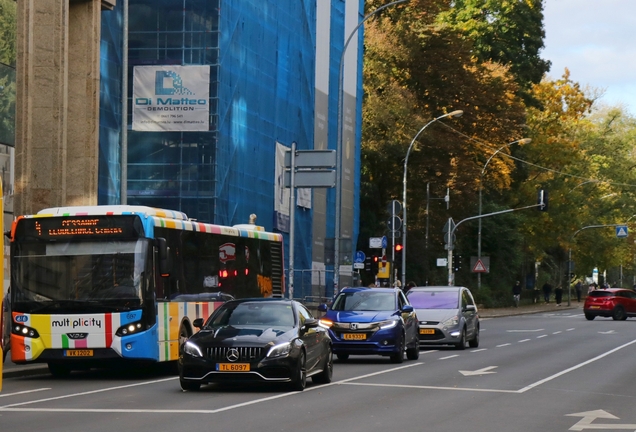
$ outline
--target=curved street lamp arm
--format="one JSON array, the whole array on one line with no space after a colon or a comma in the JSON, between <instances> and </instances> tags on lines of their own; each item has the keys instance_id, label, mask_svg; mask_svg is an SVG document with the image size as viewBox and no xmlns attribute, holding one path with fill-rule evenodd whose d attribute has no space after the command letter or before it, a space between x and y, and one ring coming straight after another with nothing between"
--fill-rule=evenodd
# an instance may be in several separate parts
<instances>
[{"instance_id":1,"label":"curved street lamp arm","mask_svg":"<svg viewBox=\"0 0 636 432\"><path fill-rule=\"evenodd\" d=\"M532 140L529 138L523 138L506 144L502 146L493 153L488 159L483 168L481 174L482 179L486 168L489 163L493 158L496 155L502 150L505 148L517 143L521 143L525 144L530 142Z\"/></svg>"},{"instance_id":2,"label":"curved street lamp arm","mask_svg":"<svg viewBox=\"0 0 636 432\"><path fill-rule=\"evenodd\" d=\"M571 242L573 241L575 236L582 231L588 229L595 228L612 227L621 226L625 224L606 224L604 225L592 225L584 227L576 231L571 237Z\"/></svg>"},{"instance_id":3,"label":"curved street lamp arm","mask_svg":"<svg viewBox=\"0 0 636 432\"><path fill-rule=\"evenodd\" d=\"M443 118L450 117L458 117L464 114L462 110L456 110L437 117L431 120L422 127L413 138L409 146L404 160L403 183L403 212L402 235L402 244L403 248L402 253L402 260L401 283L404 288L406 285L406 249L407 227L407 166L410 153L419 135L432 123Z\"/></svg>"}]
</instances>

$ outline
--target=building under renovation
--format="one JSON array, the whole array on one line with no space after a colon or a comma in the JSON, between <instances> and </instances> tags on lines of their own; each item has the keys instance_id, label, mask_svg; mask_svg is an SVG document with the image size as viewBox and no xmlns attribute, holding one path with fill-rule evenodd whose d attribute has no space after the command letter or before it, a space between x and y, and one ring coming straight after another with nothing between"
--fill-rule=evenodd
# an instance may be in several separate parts
<instances>
[{"instance_id":1,"label":"building under renovation","mask_svg":"<svg viewBox=\"0 0 636 432\"><path fill-rule=\"evenodd\" d=\"M284 154L295 141L298 150L334 149L338 147L339 88L343 88L340 237L340 286L352 284L351 266L358 227L361 105L362 101L362 27L351 40L344 55L344 73L340 77L340 61L345 43L364 16L364 0L118 0L113 10L101 12L101 36L98 204L128 203L181 210L194 219L225 225L247 223L251 214L257 215L257 224L268 230L285 234L285 251L289 253L290 212L295 210L294 251L294 297L333 294L336 188L297 189L294 205L290 206L290 189L283 186Z\"/></svg>"}]
</instances>

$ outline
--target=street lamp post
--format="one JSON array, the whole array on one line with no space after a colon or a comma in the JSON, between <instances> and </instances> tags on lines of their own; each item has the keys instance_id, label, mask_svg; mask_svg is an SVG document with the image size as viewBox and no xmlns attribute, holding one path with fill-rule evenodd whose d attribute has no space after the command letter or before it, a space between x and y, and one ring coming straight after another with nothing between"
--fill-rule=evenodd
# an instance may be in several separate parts
<instances>
[{"instance_id":1,"label":"street lamp post","mask_svg":"<svg viewBox=\"0 0 636 432\"><path fill-rule=\"evenodd\" d=\"M343 123L342 119L343 113L343 100L344 58L346 50L350 42L357 31L367 20L381 11L393 5L410 1L411 0L397 0L380 7L365 16L351 32L344 44L340 60L339 70L338 109L337 144L336 153L336 196L334 250L334 287L337 289L339 285L340 257L340 243L341 229L340 225L341 219L341 200L342 156Z\"/></svg>"},{"instance_id":2,"label":"street lamp post","mask_svg":"<svg viewBox=\"0 0 636 432\"><path fill-rule=\"evenodd\" d=\"M415 142L419 136L429 125L438 120L449 117L459 117L463 114L463 110L456 110L435 118L423 126L417 133L412 140L408 148L404 162L403 185L403 202L402 247L403 245L402 254L402 271L401 278L402 286L406 287L406 255L407 249L406 245L407 237L407 165L409 156Z\"/></svg>"},{"instance_id":3,"label":"street lamp post","mask_svg":"<svg viewBox=\"0 0 636 432\"><path fill-rule=\"evenodd\" d=\"M531 138L523 138L509 143L502 146L493 153L486 162L481 172L479 187L479 216L483 215L482 214L482 201L483 179L486 167L493 158L498 153L505 148L517 143L520 144L527 144L531 142ZM478 220L478 260L481 260L481 249L482 241L481 243L482 229L482 223L481 216ZM478 289L481 288L481 273L478 273Z\"/></svg>"}]
</instances>

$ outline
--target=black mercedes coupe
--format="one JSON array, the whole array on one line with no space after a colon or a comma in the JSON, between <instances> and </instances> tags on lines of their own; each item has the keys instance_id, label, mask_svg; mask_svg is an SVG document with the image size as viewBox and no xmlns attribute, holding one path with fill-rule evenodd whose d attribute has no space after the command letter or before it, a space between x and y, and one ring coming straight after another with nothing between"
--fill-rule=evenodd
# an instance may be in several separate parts
<instances>
[{"instance_id":1,"label":"black mercedes coupe","mask_svg":"<svg viewBox=\"0 0 636 432\"><path fill-rule=\"evenodd\" d=\"M228 301L214 311L205 323L199 318L192 323L200 330L189 338L182 347L179 359L180 388L187 391L197 391L202 384L257 381L289 383L291 390L301 391L305 388L308 376L316 383L329 383L332 379L333 367L332 344L328 333L302 304L292 300L269 298L254 298Z\"/></svg>"}]
</instances>

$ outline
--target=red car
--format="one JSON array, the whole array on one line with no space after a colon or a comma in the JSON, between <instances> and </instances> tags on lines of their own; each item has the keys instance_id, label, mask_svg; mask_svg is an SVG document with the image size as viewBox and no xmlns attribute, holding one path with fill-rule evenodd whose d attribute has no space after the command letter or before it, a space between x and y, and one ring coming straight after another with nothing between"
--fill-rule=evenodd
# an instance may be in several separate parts
<instances>
[{"instance_id":1,"label":"red car","mask_svg":"<svg viewBox=\"0 0 636 432\"><path fill-rule=\"evenodd\" d=\"M614 288L609 289L601 289L595 290L589 293L584 304L584 312L586 319L593 320L596 316L611 317L615 320L625 320L629 317L636 317L636 292L630 289Z\"/></svg>"}]
</instances>

